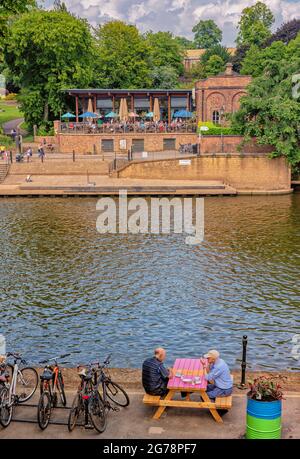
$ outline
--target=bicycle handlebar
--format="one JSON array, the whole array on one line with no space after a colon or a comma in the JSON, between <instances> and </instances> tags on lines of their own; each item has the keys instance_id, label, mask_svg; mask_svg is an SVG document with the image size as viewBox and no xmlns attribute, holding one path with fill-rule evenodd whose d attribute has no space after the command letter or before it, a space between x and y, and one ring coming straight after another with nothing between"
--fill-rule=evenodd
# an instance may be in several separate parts
<instances>
[{"instance_id":1,"label":"bicycle handlebar","mask_svg":"<svg viewBox=\"0 0 300 459\"><path fill-rule=\"evenodd\" d=\"M62 359L66 357L72 355L69 353L67 354L63 354L59 356L51 358L49 358L39 362L41 364L45 364L51 361L53 361L57 362L58 359Z\"/></svg>"}]
</instances>

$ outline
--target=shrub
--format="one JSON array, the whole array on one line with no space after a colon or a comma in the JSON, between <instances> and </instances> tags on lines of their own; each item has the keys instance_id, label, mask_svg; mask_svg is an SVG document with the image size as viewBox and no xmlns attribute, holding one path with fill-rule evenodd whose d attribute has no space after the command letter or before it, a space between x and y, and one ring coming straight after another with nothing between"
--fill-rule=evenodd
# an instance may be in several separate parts
<instances>
[{"instance_id":1,"label":"shrub","mask_svg":"<svg viewBox=\"0 0 300 459\"><path fill-rule=\"evenodd\" d=\"M11 138L9 136L3 135L0 134L0 143L1 147L3 145L7 147L9 147L13 146L13 142Z\"/></svg>"},{"instance_id":2,"label":"shrub","mask_svg":"<svg viewBox=\"0 0 300 459\"><path fill-rule=\"evenodd\" d=\"M5 100L16 100L17 96L17 94L15 93L8 93L10 94L6 95Z\"/></svg>"},{"instance_id":3,"label":"shrub","mask_svg":"<svg viewBox=\"0 0 300 459\"><path fill-rule=\"evenodd\" d=\"M272 401L284 399L283 398L282 386L279 384L287 379L279 374L278 376L270 376L272 377L262 376L255 378L253 381L249 382L249 387L250 389L248 393L248 397L254 400L265 401Z\"/></svg>"},{"instance_id":4,"label":"shrub","mask_svg":"<svg viewBox=\"0 0 300 459\"><path fill-rule=\"evenodd\" d=\"M53 123L46 123L48 124L43 124L38 127L37 134L39 136L52 136L55 134L54 131Z\"/></svg>"}]
</instances>

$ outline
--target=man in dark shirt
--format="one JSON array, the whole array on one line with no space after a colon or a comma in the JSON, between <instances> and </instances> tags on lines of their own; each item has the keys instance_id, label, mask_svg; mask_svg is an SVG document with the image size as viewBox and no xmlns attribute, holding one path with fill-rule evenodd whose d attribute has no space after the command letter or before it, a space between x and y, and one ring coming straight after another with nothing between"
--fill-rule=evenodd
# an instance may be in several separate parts
<instances>
[{"instance_id":1,"label":"man in dark shirt","mask_svg":"<svg viewBox=\"0 0 300 459\"><path fill-rule=\"evenodd\" d=\"M165 395L168 391L167 387L169 379L172 375L172 370L165 367L163 363L166 357L166 351L162 348L157 348L155 352L153 357L145 360L143 364L142 371L142 381L145 392L151 395Z\"/></svg>"}]
</instances>

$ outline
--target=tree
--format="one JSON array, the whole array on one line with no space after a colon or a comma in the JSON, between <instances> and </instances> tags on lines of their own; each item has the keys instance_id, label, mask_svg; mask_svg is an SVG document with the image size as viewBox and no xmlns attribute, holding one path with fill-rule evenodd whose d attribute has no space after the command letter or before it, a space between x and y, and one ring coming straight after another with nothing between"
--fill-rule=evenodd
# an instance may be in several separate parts
<instances>
[{"instance_id":1,"label":"tree","mask_svg":"<svg viewBox=\"0 0 300 459\"><path fill-rule=\"evenodd\" d=\"M45 123L49 120L54 119L65 106L66 96L62 90L71 87L84 87L89 85L92 79L93 71L93 43L90 31L86 21L74 17L66 12L58 11L48 11L36 10L29 13L25 13L12 24L4 51L5 60L14 82L21 87L20 100L26 121L31 125Z\"/></svg>"},{"instance_id":2,"label":"tree","mask_svg":"<svg viewBox=\"0 0 300 459\"><path fill-rule=\"evenodd\" d=\"M201 61L204 65L205 64L207 63L211 56L219 56L224 62L225 63L229 62L231 58L230 54L227 49L227 48L219 44L218 44L206 50L202 56L201 57Z\"/></svg>"},{"instance_id":3,"label":"tree","mask_svg":"<svg viewBox=\"0 0 300 459\"><path fill-rule=\"evenodd\" d=\"M209 19L210 20L201 20L194 26L192 30L194 33L194 42L197 48L203 48L207 49L218 44L222 41L222 32L213 20Z\"/></svg>"},{"instance_id":4,"label":"tree","mask_svg":"<svg viewBox=\"0 0 300 459\"><path fill-rule=\"evenodd\" d=\"M66 5L63 1L59 0L54 0L53 7L54 10L57 11L62 11L66 12L68 11Z\"/></svg>"},{"instance_id":5,"label":"tree","mask_svg":"<svg viewBox=\"0 0 300 459\"><path fill-rule=\"evenodd\" d=\"M173 67L179 75L183 74L184 67L183 66L184 50L182 46L178 42L170 32L160 32L154 33L151 31L145 35L145 38L150 50L150 64L152 68L159 67L165 67L163 66Z\"/></svg>"},{"instance_id":6,"label":"tree","mask_svg":"<svg viewBox=\"0 0 300 459\"><path fill-rule=\"evenodd\" d=\"M179 78L178 74L174 68L169 66L163 66L159 67L155 67L152 71L151 74L152 82L153 80L152 86L155 88L168 89L175 88L178 84L178 78Z\"/></svg>"},{"instance_id":7,"label":"tree","mask_svg":"<svg viewBox=\"0 0 300 459\"><path fill-rule=\"evenodd\" d=\"M151 51L148 43L140 34L137 28L133 25L128 25L121 21L111 21L99 27L96 31L96 49L97 53L95 83L101 87L118 88L140 88L151 86L149 56Z\"/></svg>"},{"instance_id":8,"label":"tree","mask_svg":"<svg viewBox=\"0 0 300 459\"><path fill-rule=\"evenodd\" d=\"M250 48L250 45L239 45L237 48L235 53L231 60L232 60L233 68L234 71L240 73L241 69L242 63L246 55Z\"/></svg>"},{"instance_id":9,"label":"tree","mask_svg":"<svg viewBox=\"0 0 300 459\"><path fill-rule=\"evenodd\" d=\"M225 63L221 57L217 55L214 55L210 57L205 66L205 70L206 76L213 76L218 74L224 71L225 69Z\"/></svg>"},{"instance_id":10,"label":"tree","mask_svg":"<svg viewBox=\"0 0 300 459\"><path fill-rule=\"evenodd\" d=\"M285 55L286 45L280 41L276 41L278 42L273 42L271 46L266 48L261 49L254 45L251 46L244 59L242 63L241 70L241 74L248 75L255 77L260 76L263 72L265 68L278 67Z\"/></svg>"},{"instance_id":11,"label":"tree","mask_svg":"<svg viewBox=\"0 0 300 459\"><path fill-rule=\"evenodd\" d=\"M272 34L270 38L265 41L264 46L269 46L275 41L281 41L286 44L288 44L291 40L295 39L300 31L300 19L294 19L290 21L286 23L285 23L278 28L274 34Z\"/></svg>"},{"instance_id":12,"label":"tree","mask_svg":"<svg viewBox=\"0 0 300 459\"><path fill-rule=\"evenodd\" d=\"M174 38L183 49L194 49L195 45L193 41L188 39L185 37L179 36L175 36Z\"/></svg>"},{"instance_id":13,"label":"tree","mask_svg":"<svg viewBox=\"0 0 300 459\"><path fill-rule=\"evenodd\" d=\"M36 6L36 0L1 0L0 7L0 40L4 38L7 32L8 23L10 19L17 15L28 11L32 8Z\"/></svg>"},{"instance_id":14,"label":"tree","mask_svg":"<svg viewBox=\"0 0 300 459\"><path fill-rule=\"evenodd\" d=\"M254 79L248 89L248 95L242 98L240 110L233 117L233 126L237 129L244 135L246 140L252 137L256 137L259 143L265 145L271 145L275 148L272 157L285 156L292 165L300 162L300 134L299 130L300 108L300 94L293 79L298 76L300 65L300 33L297 37L286 46L281 44L284 48L285 52L282 58L275 61L271 59L266 59L264 64L265 66L261 75ZM275 43L271 46L275 47Z\"/></svg>"},{"instance_id":15,"label":"tree","mask_svg":"<svg viewBox=\"0 0 300 459\"><path fill-rule=\"evenodd\" d=\"M238 26L239 31L238 32L237 41L236 39L238 45L260 45L265 42L268 37L272 35L270 29L275 19L273 14L271 10L262 2L258 1L255 5L243 9L241 17Z\"/></svg>"}]
</instances>

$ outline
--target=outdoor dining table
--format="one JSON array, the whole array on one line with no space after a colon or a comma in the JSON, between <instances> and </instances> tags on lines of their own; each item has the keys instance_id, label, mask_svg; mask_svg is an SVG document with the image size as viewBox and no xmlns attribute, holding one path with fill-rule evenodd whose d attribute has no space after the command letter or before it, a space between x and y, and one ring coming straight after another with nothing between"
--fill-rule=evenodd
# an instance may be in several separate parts
<instances>
[{"instance_id":1,"label":"outdoor dining table","mask_svg":"<svg viewBox=\"0 0 300 459\"><path fill-rule=\"evenodd\" d=\"M167 407L186 407L202 409L208 409L217 422L222 422L222 419L217 411L215 402L212 402L208 396L206 391L207 387L207 382L204 376L204 370L203 365L200 359L180 358L182 359L176 359L173 368L174 376L169 379L168 386L169 390L165 398L160 400L158 408L153 417L155 419L159 419ZM187 393L187 397L184 399L180 399L174 400L174 395L179 392L183 392ZM190 399L190 395L191 393L199 395L200 400L196 401Z\"/></svg>"}]
</instances>

